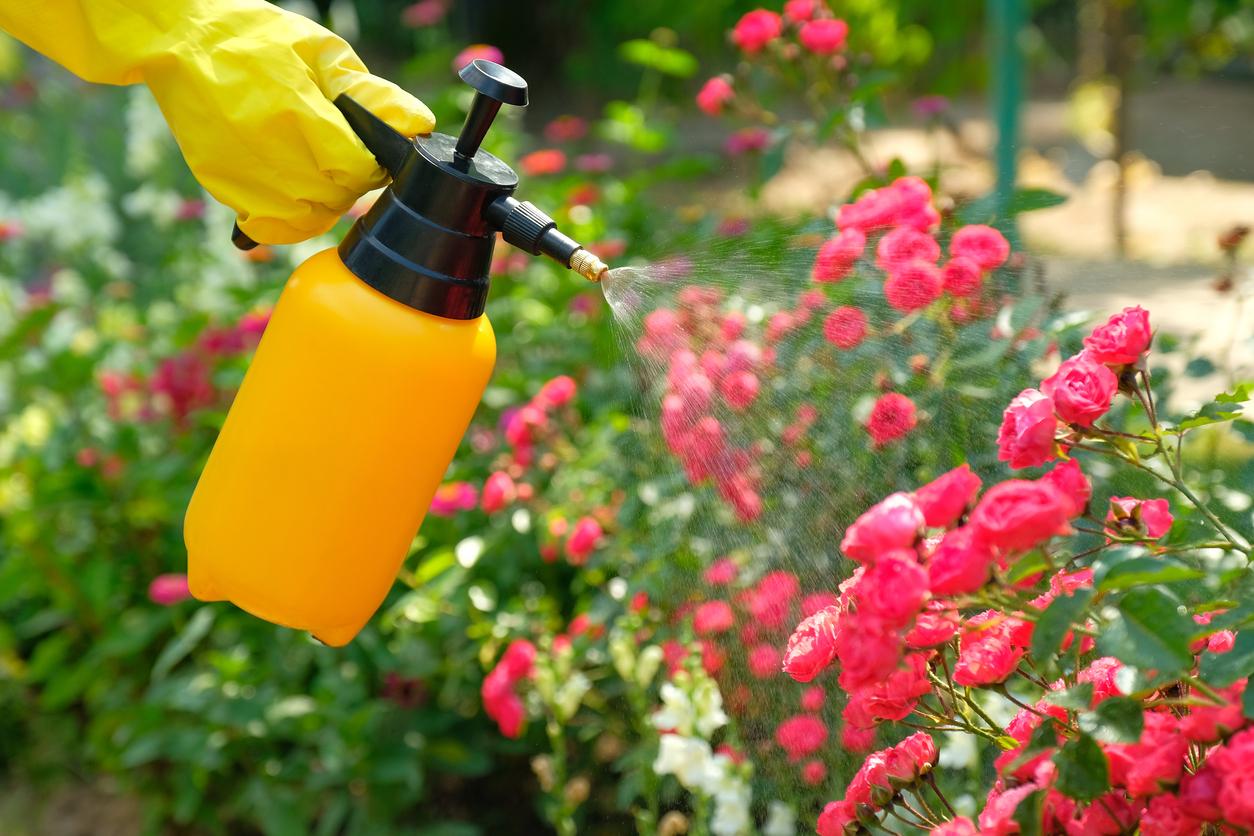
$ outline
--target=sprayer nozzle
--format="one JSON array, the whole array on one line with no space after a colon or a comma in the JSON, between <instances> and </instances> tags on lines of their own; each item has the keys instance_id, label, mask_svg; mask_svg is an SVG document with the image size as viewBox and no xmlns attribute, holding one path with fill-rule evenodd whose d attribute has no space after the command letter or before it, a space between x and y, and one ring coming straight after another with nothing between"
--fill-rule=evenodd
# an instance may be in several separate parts
<instances>
[{"instance_id":1,"label":"sprayer nozzle","mask_svg":"<svg viewBox=\"0 0 1254 836\"><path fill-rule=\"evenodd\" d=\"M590 281L599 282L608 271L609 267L596 256L585 249L581 248L572 253L568 267Z\"/></svg>"}]
</instances>

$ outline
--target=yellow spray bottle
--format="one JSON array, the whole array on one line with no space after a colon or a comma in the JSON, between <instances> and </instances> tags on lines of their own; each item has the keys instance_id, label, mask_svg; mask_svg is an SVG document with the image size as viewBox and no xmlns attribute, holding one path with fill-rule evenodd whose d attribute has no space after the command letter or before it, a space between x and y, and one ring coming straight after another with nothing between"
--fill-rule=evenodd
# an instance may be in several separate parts
<instances>
[{"instance_id":1,"label":"yellow spray bottle","mask_svg":"<svg viewBox=\"0 0 1254 836\"><path fill-rule=\"evenodd\" d=\"M195 490L184 522L191 593L203 601L227 600L266 620L307 631L332 647L348 643L379 607L391 586L490 377L495 358L494 334L484 310L495 234L533 254L546 254L592 280L599 280L606 266L563 233L538 209L513 197L518 177L503 161L478 148L502 103L527 104L525 80L498 64L476 59L460 74L477 92L459 138L436 133L410 141L344 95L335 102L393 181L339 245L310 257L289 278Z\"/></svg>"}]
</instances>

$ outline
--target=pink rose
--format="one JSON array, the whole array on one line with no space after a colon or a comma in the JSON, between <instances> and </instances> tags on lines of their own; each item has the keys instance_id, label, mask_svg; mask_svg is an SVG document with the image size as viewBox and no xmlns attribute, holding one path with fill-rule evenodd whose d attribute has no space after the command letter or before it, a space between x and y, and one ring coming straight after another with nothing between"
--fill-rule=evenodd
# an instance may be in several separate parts
<instances>
[{"instance_id":1,"label":"pink rose","mask_svg":"<svg viewBox=\"0 0 1254 836\"><path fill-rule=\"evenodd\" d=\"M582 565L596 548L602 539L603 533L601 526L592 517L583 517L576 524L565 545L565 550L568 558L573 565Z\"/></svg>"},{"instance_id":2,"label":"pink rose","mask_svg":"<svg viewBox=\"0 0 1254 836\"><path fill-rule=\"evenodd\" d=\"M934 264L940 256L941 250L939 245L931 235L909 227L898 227L885 234L880 240L876 249L876 263L882 269L889 272L917 260Z\"/></svg>"},{"instance_id":3,"label":"pink rose","mask_svg":"<svg viewBox=\"0 0 1254 836\"><path fill-rule=\"evenodd\" d=\"M855 698L861 701L865 713L873 722L902 720L915 710L919 698L932 692L932 685L927 675L928 665L926 654L912 653L905 657L904 664L891 671L879 681L862 688L855 694Z\"/></svg>"},{"instance_id":4,"label":"pink rose","mask_svg":"<svg viewBox=\"0 0 1254 836\"><path fill-rule=\"evenodd\" d=\"M866 429L871 438L873 447L878 448L904 437L917 426L917 411L913 402L906 396L893 391L880 396L875 402L866 422Z\"/></svg>"},{"instance_id":5,"label":"pink rose","mask_svg":"<svg viewBox=\"0 0 1254 836\"><path fill-rule=\"evenodd\" d=\"M836 282L848 276L863 253L866 245L866 234L858 228L849 228L841 231L834 237L825 242L819 249L814 262L812 277L814 281L824 283Z\"/></svg>"},{"instance_id":6,"label":"pink rose","mask_svg":"<svg viewBox=\"0 0 1254 836\"><path fill-rule=\"evenodd\" d=\"M906 627L922 608L928 597L928 574L918 562L916 554L911 550L900 550L879 555L876 561L868 568L855 588L855 596L861 610L880 619L889 626Z\"/></svg>"},{"instance_id":7,"label":"pink rose","mask_svg":"<svg viewBox=\"0 0 1254 836\"><path fill-rule=\"evenodd\" d=\"M816 786L823 783L827 776L827 769L824 763L819 760L811 760L804 765L802 771L802 780L807 784L811 786Z\"/></svg>"},{"instance_id":8,"label":"pink rose","mask_svg":"<svg viewBox=\"0 0 1254 836\"><path fill-rule=\"evenodd\" d=\"M818 0L789 0L784 4L783 13L785 18L792 22L803 22L809 20L814 16Z\"/></svg>"},{"instance_id":9,"label":"pink rose","mask_svg":"<svg viewBox=\"0 0 1254 836\"><path fill-rule=\"evenodd\" d=\"M457 54L453 61L453 68L455 72L459 72L466 66L476 59L481 59L500 64L504 63L504 56L500 49L494 46L483 44L474 44L467 47Z\"/></svg>"},{"instance_id":10,"label":"pink rose","mask_svg":"<svg viewBox=\"0 0 1254 836\"><path fill-rule=\"evenodd\" d=\"M486 480L480 496L480 507L486 513L491 514L501 510L514 501L517 495L517 490L514 481L509 474L503 471L495 471Z\"/></svg>"},{"instance_id":11,"label":"pink rose","mask_svg":"<svg viewBox=\"0 0 1254 836\"><path fill-rule=\"evenodd\" d=\"M853 802L845 800L828 802L817 820L816 829L818 836L842 836L855 832L858 826L857 821L856 806Z\"/></svg>"},{"instance_id":12,"label":"pink rose","mask_svg":"<svg viewBox=\"0 0 1254 836\"><path fill-rule=\"evenodd\" d=\"M906 636L906 643L908 647L915 649L934 647L949 641L958 631L958 615L955 611L946 607L942 602L932 601L916 619L914 625Z\"/></svg>"},{"instance_id":13,"label":"pink rose","mask_svg":"<svg viewBox=\"0 0 1254 836\"><path fill-rule=\"evenodd\" d=\"M750 649L747 659L749 671L755 678L764 679L777 675L781 669L781 652L775 647L768 644L759 644Z\"/></svg>"},{"instance_id":14,"label":"pink rose","mask_svg":"<svg viewBox=\"0 0 1254 836\"><path fill-rule=\"evenodd\" d=\"M894 493L866 511L847 529L841 543L841 551L849 558L865 564L873 563L880 555L896 550L913 548L925 524L923 513L910 495L903 493Z\"/></svg>"},{"instance_id":15,"label":"pink rose","mask_svg":"<svg viewBox=\"0 0 1254 836\"><path fill-rule=\"evenodd\" d=\"M1218 805L1228 823L1247 830L1254 829L1254 729L1247 729L1231 737L1225 745L1211 754L1206 763L1221 777L1221 783L1217 796Z\"/></svg>"},{"instance_id":16,"label":"pink rose","mask_svg":"<svg viewBox=\"0 0 1254 836\"><path fill-rule=\"evenodd\" d=\"M1074 518L1083 514L1087 508L1092 494L1092 486L1081 470L1079 463L1076 459L1070 459L1053 468L1042 476L1041 481L1054 487L1067 501L1069 518Z\"/></svg>"},{"instance_id":17,"label":"pink rose","mask_svg":"<svg viewBox=\"0 0 1254 836\"><path fill-rule=\"evenodd\" d=\"M926 308L941 297L943 286L942 274L936 266L926 261L916 260L899 265L891 271L884 285L884 295L889 305L900 313L908 313Z\"/></svg>"},{"instance_id":18,"label":"pink rose","mask_svg":"<svg viewBox=\"0 0 1254 836\"><path fill-rule=\"evenodd\" d=\"M958 256L950 259L942 269L942 284L944 290L957 297L967 297L976 293L982 284L983 274L978 264L968 257Z\"/></svg>"},{"instance_id":19,"label":"pink rose","mask_svg":"<svg viewBox=\"0 0 1254 836\"><path fill-rule=\"evenodd\" d=\"M1152 339L1148 312L1138 306L1127 308L1113 316L1103 325L1097 327L1083 342L1087 353L1097 362L1117 366L1137 363L1142 355L1148 350Z\"/></svg>"},{"instance_id":20,"label":"pink rose","mask_svg":"<svg viewBox=\"0 0 1254 836\"><path fill-rule=\"evenodd\" d=\"M747 597L746 605L752 617L761 625L772 629L783 625L787 619L792 601L799 591L799 585L795 576L785 571L775 571L765 575Z\"/></svg>"},{"instance_id":21,"label":"pink rose","mask_svg":"<svg viewBox=\"0 0 1254 836\"><path fill-rule=\"evenodd\" d=\"M1177 796L1180 800L1182 809L1187 815L1206 821L1217 821L1223 818L1225 811L1220 808L1219 796L1224 784L1220 770L1212 763L1213 756L1201 765L1197 772L1183 775Z\"/></svg>"},{"instance_id":22,"label":"pink rose","mask_svg":"<svg viewBox=\"0 0 1254 836\"><path fill-rule=\"evenodd\" d=\"M766 45L780 36L783 27L782 20L778 14L764 9L758 9L749 12L742 16L733 29L731 36L733 43L747 54L752 55L761 51Z\"/></svg>"},{"instance_id":23,"label":"pink rose","mask_svg":"<svg viewBox=\"0 0 1254 836\"><path fill-rule=\"evenodd\" d=\"M843 48L848 34L848 26L844 20L825 18L805 22L800 28L798 39L803 47L814 54L823 55L831 54Z\"/></svg>"},{"instance_id":24,"label":"pink rose","mask_svg":"<svg viewBox=\"0 0 1254 836\"><path fill-rule=\"evenodd\" d=\"M811 714L800 714L783 721L777 728L775 734L776 741L788 754L790 760L797 761L819 750L826 741L828 734L827 728L823 721Z\"/></svg>"},{"instance_id":25,"label":"pink rose","mask_svg":"<svg viewBox=\"0 0 1254 836\"><path fill-rule=\"evenodd\" d=\"M740 371L726 376L720 386L720 391L724 400L731 409L736 412L741 412L748 408L756 400L759 390L759 379L750 371Z\"/></svg>"},{"instance_id":26,"label":"pink rose","mask_svg":"<svg viewBox=\"0 0 1254 836\"><path fill-rule=\"evenodd\" d=\"M953 674L953 682L968 687L984 686L1003 682L1011 675L1026 652L1026 648L1016 645L1013 639L1016 629L1022 624L1018 620L994 611L986 611L969 619L959 639L959 655Z\"/></svg>"},{"instance_id":27,"label":"pink rose","mask_svg":"<svg viewBox=\"0 0 1254 836\"><path fill-rule=\"evenodd\" d=\"M1068 519L1070 506L1067 500L1049 484L1024 480L1008 480L988 490L972 512L970 524L974 531L977 542L1002 554L1024 552L1054 536L1069 533Z\"/></svg>"},{"instance_id":28,"label":"pink rose","mask_svg":"<svg viewBox=\"0 0 1254 836\"><path fill-rule=\"evenodd\" d=\"M731 629L734 624L734 614L728 602L716 600L703 603L697 608L693 622L693 629L699 635L705 635L724 632Z\"/></svg>"},{"instance_id":29,"label":"pink rose","mask_svg":"<svg viewBox=\"0 0 1254 836\"><path fill-rule=\"evenodd\" d=\"M960 816L949 821L945 822L934 828L930 832L930 836L977 836L978 832L973 822L968 817Z\"/></svg>"},{"instance_id":30,"label":"pink rose","mask_svg":"<svg viewBox=\"0 0 1254 836\"><path fill-rule=\"evenodd\" d=\"M558 407L569 403L574 397L577 391L577 385L571 376L562 375L548 381L544 384L534 400L539 405L549 407Z\"/></svg>"},{"instance_id":31,"label":"pink rose","mask_svg":"<svg viewBox=\"0 0 1254 836\"><path fill-rule=\"evenodd\" d=\"M721 114L725 106L735 98L735 92L729 80L724 76L716 76L706 81L696 96L696 103L701 110L709 115L714 116Z\"/></svg>"},{"instance_id":32,"label":"pink rose","mask_svg":"<svg viewBox=\"0 0 1254 836\"><path fill-rule=\"evenodd\" d=\"M836 607L829 607L801 621L789 640L784 655L782 670L798 682L809 682L830 665L836 656L836 640L839 630L841 611Z\"/></svg>"},{"instance_id":33,"label":"pink rose","mask_svg":"<svg viewBox=\"0 0 1254 836\"><path fill-rule=\"evenodd\" d=\"M842 306L835 309L825 318L822 328L824 338L838 348L848 350L856 347L865 339L867 332L867 317L859 308L852 306Z\"/></svg>"},{"instance_id":34,"label":"pink rose","mask_svg":"<svg viewBox=\"0 0 1254 836\"><path fill-rule=\"evenodd\" d=\"M498 668L504 671L506 676L515 680L529 677L532 673L536 651L532 643L524 639L517 639L510 643L498 664Z\"/></svg>"},{"instance_id":35,"label":"pink rose","mask_svg":"<svg viewBox=\"0 0 1254 836\"><path fill-rule=\"evenodd\" d=\"M952 255L971 259L983 270L993 270L1002 265L1008 258L1010 251L1010 244L999 231L986 225L969 225L957 230L950 243L950 251Z\"/></svg>"},{"instance_id":36,"label":"pink rose","mask_svg":"<svg viewBox=\"0 0 1254 836\"><path fill-rule=\"evenodd\" d=\"M1042 382L1041 391L1053 399L1058 416L1066 422L1080 426L1089 427L1109 410L1118 386L1118 379L1113 372L1086 353L1082 353L1062 363L1056 373Z\"/></svg>"},{"instance_id":37,"label":"pink rose","mask_svg":"<svg viewBox=\"0 0 1254 836\"><path fill-rule=\"evenodd\" d=\"M967 594L977 591L988 581L993 557L982 543L977 541L972 528L964 527L947 533L928 561L927 571L930 588L933 595L942 596Z\"/></svg>"},{"instance_id":38,"label":"pink rose","mask_svg":"<svg viewBox=\"0 0 1254 836\"><path fill-rule=\"evenodd\" d=\"M1143 500L1132 497L1112 497L1105 521L1107 531L1114 536L1139 538L1157 540L1167 534L1174 521L1168 501L1164 499Z\"/></svg>"},{"instance_id":39,"label":"pink rose","mask_svg":"<svg viewBox=\"0 0 1254 836\"><path fill-rule=\"evenodd\" d=\"M704 577L706 582L711 585L727 585L735 581L738 574L738 568L734 560L729 557L722 557L713 562L705 571Z\"/></svg>"},{"instance_id":40,"label":"pink rose","mask_svg":"<svg viewBox=\"0 0 1254 836\"><path fill-rule=\"evenodd\" d=\"M1051 398L1038 390L1028 388L1013 399L1003 414L1003 422L998 435L999 460L1007 463L1014 469L1038 466L1055 458L1055 438L1058 422L1055 416L1055 405Z\"/></svg>"},{"instance_id":41,"label":"pink rose","mask_svg":"<svg viewBox=\"0 0 1254 836\"><path fill-rule=\"evenodd\" d=\"M917 775L923 775L936 765L938 758L938 750L934 740L927 732L916 732L904 740L895 747L906 752L915 766Z\"/></svg>"},{"instance_id":42,"label":"pink rose","mask_svg":"<svg viewBox=\"0 0 1254 836\"><path fill-rule=\"evenodd\" d=\"M1201 832L1204 822L1187 814L1184 810L1182 801L1175 796L1164 794L1152 798L1141 817L1139 829L1140 836L1194 836Z\"/></svg>"},{"instance_id":43,"label":"pink rose","mask_svg":"<svg viewBox=\"0 0 1254 836\"><path fill-rule=\"evenodd\" d=\"M436 491L430 506L430 513L439 516L450 517L461 511L473 509L478 503L478 490L467 482L455 482L441 485Z\"/></svg>"},{"instance_id":44,"label":"pink rose","mask_svg":"<svg viewBox=\"0 0 1254 836\"><path fill-rule=\"evenodd\" d=\"M150 583L148 590L148 595L151 601L162 606L170 606L189 599L191 595L186 574L177 573L168 573L155 576Z\"/></svg>"},{"instance_id":45,"label":"pink rose","mask_svg":"<svg viewBox=\"0 0 1254 836\"><path fill-rule=\"evenodd\" d=\"M916 504L923 513L926 525L933 528L944 528L954 524L967 509L978 493L983 481L970 470L969 465L963 464L916 490L914 494Z\"/></svg>"},{"instance_id":46,"label":"pink rose","mask_svg":"<svg viewBox=\"0 0 1254 836\"><path fill-rule=\"evenodd\" d=\"M848 624L836 635L836 652L841 664L841 670L838 680L842 687L849 691L870 688L883 683L896 671L904 649L904 643L899 631L869 616L858 617L855 623Z\"/></svg>"},{"instance_id":47,"label":"pink rose","mask_svg":"<svg viewBox=\"0 0 1254 836\"><path fill-rule=\"evenodd\" d=\"M812 712L818 712L822 710L826 700L826 695L824 689L819 686L812 686L803 691L800 701L800 705L804 710Z\"/></svg>"}]
</instances>

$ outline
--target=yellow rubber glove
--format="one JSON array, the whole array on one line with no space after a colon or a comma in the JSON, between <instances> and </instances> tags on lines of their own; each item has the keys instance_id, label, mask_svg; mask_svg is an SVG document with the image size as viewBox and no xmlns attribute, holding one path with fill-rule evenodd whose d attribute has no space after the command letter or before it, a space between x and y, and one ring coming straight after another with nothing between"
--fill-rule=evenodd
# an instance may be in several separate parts
<instances>
[{"instance_id":1,"label":"yellow rubber glove","mask_svg":"<svg viewBox=\"0 0 1254 836\"><path fill-rule=\"evenodd\" d=\"M361 194L384 184L388 177L332 104L334 97L346 92L407 137L432 131L435 119L427 107L392 83L371 75L347 42L312 21L259 0L1 0L0 27L89 82L116 84L146 83L153 92L193 173L210 194L236 211L241 231L257 242L273 244L297 242L327 231Z\"/></svg>"}]
</instances>

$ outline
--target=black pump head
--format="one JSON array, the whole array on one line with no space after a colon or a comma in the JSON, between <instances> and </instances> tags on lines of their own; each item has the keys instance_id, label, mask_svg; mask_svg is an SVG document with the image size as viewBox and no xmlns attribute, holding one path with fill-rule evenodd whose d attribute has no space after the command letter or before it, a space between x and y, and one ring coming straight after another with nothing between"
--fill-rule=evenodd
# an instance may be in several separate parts
<instances>
[{"instance_id":1,"label":"black pump head","mask_svg":"<svg viewBox=\"0 0 1254 836\"><path fill-rule=\"evenodd\" d=\"M348 269L376 290L416 309L451 319L474 319L484 311L489 284L489 270L497 231L502 232L505 240L533 254L544 254L596 281L607 268L579 244L557 230L554 221L532 205L512 198L519 179L508 165L479 147L502 104L527 105L527 82L503 66L480 59L467 64L459 76L477 90L459 138L437 133L409 140L347 95L337 97L334 103L392 180L368 213L356 221L338 249Z\"/></svg>"}]
</instances>

